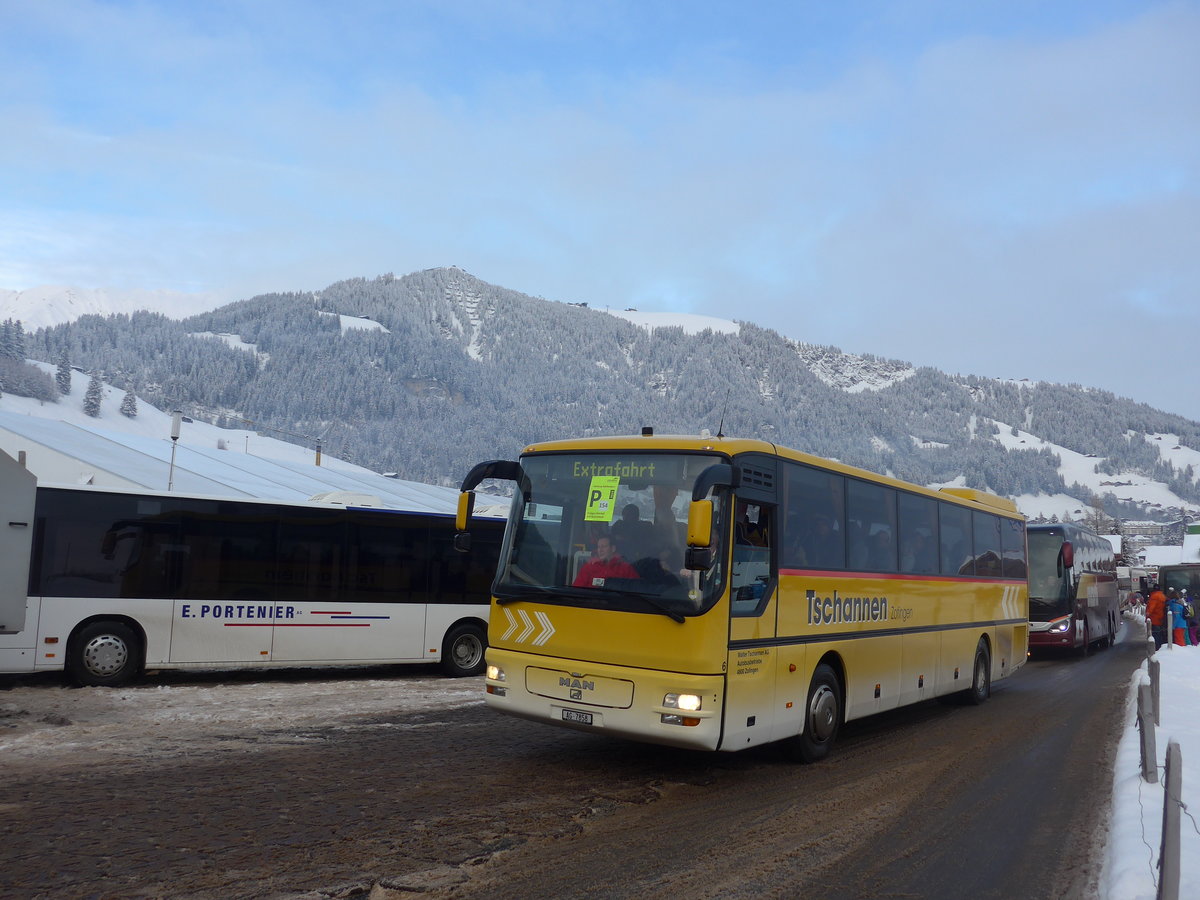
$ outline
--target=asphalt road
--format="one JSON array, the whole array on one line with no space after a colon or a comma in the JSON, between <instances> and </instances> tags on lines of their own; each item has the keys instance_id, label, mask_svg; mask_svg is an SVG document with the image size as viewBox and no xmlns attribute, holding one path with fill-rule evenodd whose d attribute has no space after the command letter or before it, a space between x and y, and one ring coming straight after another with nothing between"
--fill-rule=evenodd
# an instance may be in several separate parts
<instances>
[{"instance_id":1,"label":"asphalt road","mask_svg":"<svg viewBox=\"0 0 1200 900\"><path fill-rule=\"evenodd\" d=\"M10 766L0 759L0 898L320 898L391 900L398 898L745 898L810 896L824 898L1086 898L1095 896L1115 752L1129 677L1144 656L1144 643L1125 628L1117 646L1085 658L1033 659L980 707L931 702L848 725L832 757L814 766L796 765L770 747L730 755L691 753L630 743L502 717L481 705L348 713L327 724L281 720L253 731L225 718L188 744L145 740L134 753L96 753L71 743L70 728L37 759ZM36 684L0 693L11 711L58 687ZM172 691L191 676L174 676L146 690ZM294 685L297 696L322 679L307 674ZM202 676L209 691L229 690L219 677ZM121 709L104 709L104 718L120 723ZM92 688L79 703L105 696Z\"/></svg>"}]
</instances>

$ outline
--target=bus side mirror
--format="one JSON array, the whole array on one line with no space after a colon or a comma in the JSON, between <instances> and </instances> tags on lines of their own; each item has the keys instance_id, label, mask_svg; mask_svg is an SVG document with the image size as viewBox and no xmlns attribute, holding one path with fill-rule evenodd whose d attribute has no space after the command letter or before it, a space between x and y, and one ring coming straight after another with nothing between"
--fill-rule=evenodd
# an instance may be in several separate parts
<instances>
[{"instance_id":1,"label":"bus side mirror","mask_svg":"<svg viewBox=\"0 0 1200 900\"><path fill-rule=\"evenodd\" d=\"M456 513L456 530L460 532L464 532L468 530L468 522L473 512L475 497L474 491L464 491L459 495Z\"/></svg>"},{"instance_id":2,"label":"bus side mirror","mask_svg":"<svg viewBox=\"0 0 1200 900\"><path fill-rule=\"evenodd\" d=\"M690 571L707 571L712 568L713 560L713 552L711 548L692 547L688 547L685 552L684 563L684 568Z\"/></svg>"},{"instance_id":3,"label":"bus side mirror","mask_svg":"<svg viewBox=\"0 0 1200 900\"><path fill-rule=\"evenodd\" d=\"M713 504L711 500L694 500L690 502L688 518L687 540L688 546L700 548L710 548L712 541Z\"/></svg>"},{"instance_id":4,"label":"bus side mirror","mask_svg":"<svg viewBox=\"0 0 1200 900\"><path fill-rule=\"evenodd\" d=\"M468 490L460 493L455 517L456 531L454 539L454 548L460 552L469 552L471 545L471 538L468 528L468 523L473 511L475 499L475 491Z\"/></svg>"},{"instance_id":5,"label":"bus side mirror","mask_svg":"<svg viewBox=\"0 0 1200 900\"><path fill-rule=\"evenodd\" d=\"M1073 568L1074 561L1073 544L1069 541L1064 541L1061 551L1062 555L1063 566L1068 569Z\"/></svg>"},{"instance_id":6,"label":"bus side mirror","mask_svg":"<svg viewBox=\"0 0 1200 900\"><path fill-rule=\"evenodd\" d=\"M684 566L690 571L707 571L713 565L712 537L713 501L707 500L691 500L688 517L687 540L688 545L685 555Z\"/></svg>"}]
</instances>

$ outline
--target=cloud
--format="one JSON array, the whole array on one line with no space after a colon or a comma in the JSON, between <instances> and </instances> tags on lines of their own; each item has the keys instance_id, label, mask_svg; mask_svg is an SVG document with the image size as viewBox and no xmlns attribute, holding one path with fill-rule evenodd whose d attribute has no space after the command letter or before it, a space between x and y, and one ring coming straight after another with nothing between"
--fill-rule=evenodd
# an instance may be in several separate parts
<instances>
[{"instance_id":1,"label":"cloud","mask_svg":"<svg viewBox=\"0 0 1200 900\"><path fill-rule=\"evenodd\" d=\"M962 371L1008 375L1024 354L1029 376L1125 385L1138 399L1168 398L1166 389L1115 376L1109 363L1090 371L1071 345L1105 329L1146 327L1175 354L1184 352L1171 322L1195 323L1200 142L1200 11L1192 1L1147 7L1056 5L1054 18L1037 6L986 5L971 14L936 3L869 4L840 13L786 5L729 19L716 6L532 4L358 4L333 11L321 4L115 5L62 1L6 7L8 67L0 123L19 138L0 150L0 276L14 289L40 282L223 290L232 298L269 290L318 289L341 278L455 263L492 282L551 298L745 318L800 339ZM1200 401L1171 399L1176 407L1200 418Z\"/></svg>"}]
</instances>

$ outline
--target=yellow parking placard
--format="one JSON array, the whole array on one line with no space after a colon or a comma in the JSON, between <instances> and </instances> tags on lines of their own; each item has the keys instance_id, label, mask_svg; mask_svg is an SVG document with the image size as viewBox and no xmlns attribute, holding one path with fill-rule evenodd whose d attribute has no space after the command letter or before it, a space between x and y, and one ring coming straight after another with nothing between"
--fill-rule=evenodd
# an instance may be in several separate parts
<instances>
[{"instance_id":1,"label":"yellow parking placard","mask_svg":"<svg viewBox=\"0 0 1200 900\"><path fill-rule=\"evenodd\" d=\"M620 476L594 476L591 480L589 489L588 500L585 510L585 521L610 523L613 519L615 508L615 501L620 482Z\"/></svg>"}]
</instances>

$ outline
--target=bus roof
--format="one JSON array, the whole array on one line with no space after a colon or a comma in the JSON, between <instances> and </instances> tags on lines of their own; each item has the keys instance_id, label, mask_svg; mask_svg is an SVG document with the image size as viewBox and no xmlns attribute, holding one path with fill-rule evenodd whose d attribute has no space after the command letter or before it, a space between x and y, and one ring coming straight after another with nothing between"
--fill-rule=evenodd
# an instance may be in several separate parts
<instances>
[{"instance_id":1,"label":"bus roof","mask_svg":"<svg viewBox=\"0 0 1200 900\"><path fill-rule=\"evenodd\" d=\"M355 497L347 496L337 499L286 500L237 496L233 497L178 491L163 491L105 486L44 483L36 486L41 490L147 498L167 500L199 500L244 505L333 510L345 510L389 514L399 514L446 519L453 519L453 512L411 509L355 502L361 495ZM491 517L476 516L472 519Z\"/></svg>"},{"instance_id":2,"label":"bus roof","mask_svg":"<svg viewBox=\"0 0 1200 900\"><path fill-rule=\"evenodd\" d=\"M784 447L765 440L706 435L665 435L643 434L634 435L594 437L541 442L529 445L523 451L523 455L547 452L558 453L583 451L666 452L671 451L719 453L731 457L748 453L761 453L811 465L837 472L975 507L985 507L990 511L1015 517L1023 517L1014 501L982 491L966 488L929 488L825 458Z\"/></svg>"}]
</instances>

